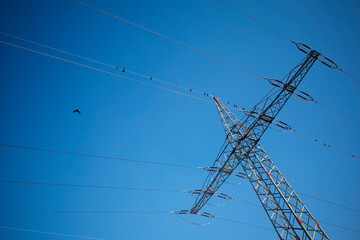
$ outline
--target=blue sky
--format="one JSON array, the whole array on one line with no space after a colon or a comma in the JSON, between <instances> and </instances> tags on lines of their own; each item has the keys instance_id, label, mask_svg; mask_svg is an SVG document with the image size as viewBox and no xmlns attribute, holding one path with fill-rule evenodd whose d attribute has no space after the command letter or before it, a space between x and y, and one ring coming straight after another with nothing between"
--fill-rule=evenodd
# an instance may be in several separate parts
<instances>
[{"instance_id":1,"label":"blue sky","mask_svg":"<svg viewBox=\"0 0 360 240\"><path fill-rule=\"evenodd\" d=\"M0 143L136 159L197 166L207 166L212 164L225 137L215 106L151 87L4 45L0 45L0 116ZM0 31L15 35L94 59L196 89L202 90L231 101L242 107L250 108L272 88L262 79L177 44L68 0L33 1L13 0L0 2ZM86 0L86 2L116 15L205 51L267 77L282 79L305 55L287 41L216 0L128 1L104 1ZM199 189L207 175L199 170L123 162L52 153L0 147L1 180L10 180L182 190ZM0 213L0 225L4 226L109 239L266 239L277 239L275 232L244 225L217 220L204 227L192 225L170 214L11 214ZM359 2L355 0L307 1L300 2L255 0L251 1L229 1L235 6L278 30L296 41L305 43L333 60L346 71L358 77L360 59ZM297 192L305 193L360 210L360 161L293 133L281 133L268 129L260 143ZM195 200L189 195L181 193L132 191L0 183L2 210L35 211L39 210L100 211L170 211L190 208ZM359 154L359 126L315 104L292 97L278 116L280 120L289 123L292 127L352 153ZM360 84L340 72L316 63L299 87L320 102L337 110L356 120L360 120ZM317 220L358 229L360 224L359 213L330 205L310 198L301 197ZM263 208L230 201L225 207L206 206L204 210L218 216L272 228ZM226 185L220 191L242 200L259 203L248 181L244 181L240 186ZM72 239L59 236L0 229L1 239ZM108 68L0 35L0 40L9 42L114 72ZM358 239L360 233L321 224L331 239ZM78 107L83 114L77 116L71 112ZM206 222L205 218L188 218L195 221Z\"/></svg>"}]
</instances>

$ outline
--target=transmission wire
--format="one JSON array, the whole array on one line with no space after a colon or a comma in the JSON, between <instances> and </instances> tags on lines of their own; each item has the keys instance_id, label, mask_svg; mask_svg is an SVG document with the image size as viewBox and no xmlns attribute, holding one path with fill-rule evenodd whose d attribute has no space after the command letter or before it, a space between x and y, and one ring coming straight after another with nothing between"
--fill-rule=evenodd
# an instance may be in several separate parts
<instances>
[{"instance_id":1,"label":"transmission wire","mask_svg":"<svg viewBox=\"0 0 360 240\"><path fill-rule=\"evenodd\" d=\"M57 213L62 214L158 214L169 213L171 212L159 211L10 211L2 210L0 213L36 213L55 214Z\"/></svg>"},{"instance_id":2,"label":"transmission wire","mask_svg":"<svg viewBox=\"0 0 360 240\"><path fill-rule=\"evenodd\" d=\"M75 235L65 234L52 232L42 231L30 229L26 229L13 227L4 226L0 226L1 229L5 229L21 231L31 232L38 233L53 235L64 237L77 238L85 239L100 240L106 240L102 238L87 237L85 236Z\"/></svg>"},{"instance_id":3,"label":"transmission wire","mask_svg":"<svg viewBox=\"0 0 360 240\"><path fill-rule=\"evenodd\" d=\"M0 180L0 182L14 183L35 184L49 185L68 186L78 187L95 188L114 189L131 190L148 191L171 192L184 192L186 191L176 190L157 189L143 188L131 188L119 187L101 186L73 184L52 183L38 182L21 181L9 180ZM54 150L28 147L12 145L4 144L0 144L0 146L32 150L50 152L56 153L69 154L78 155L88 157L92 157L110 159L118 159L123 160L122 158L118 158L103 156L86 154L69 152ZM316 197L303 193L298 194L320 201L327 203L346 209L356 212L360 212L360 210L352 208L336 203ZM128 161L140 163L151 164L162 165L176 167L181 167L197 169L201 169L200 167L196 167L184 165L172 164L166 164L159 162L152 162L135 160L125 159ZM234 198L232 200L247 204L257 206L261 206L261 205Z\"/></svg>"},{"instance_id":4,"label":"transmission wire","mask_svg":"<svg viewBox=\"0 0 360 240\"><path fill-rule=\"evenodd\" d=\"M260 77L265 78L265 77L233 64L215 56L209 54L200 50L187 45L183 43L170 38L146 28L140 26L131 22L125 20L96 8L76 0L73 0L79 3L116 18L153 33L187 47L209 56L246 71L250 73ZM30 51L41 54L61 60L72 63L82 66L88 67L92 69L104 72L103 70L92 68L88 66L80 64L64 59L63 59L18 46L8 43L0 41L2 43L21 48ZM290 41L295 44L295 42L271 28L262 23L254 18L239 10L222 0L220 1L226 4L257 22ZM76 212L77 213L167 213L165 212L81 212ZM72 54L67 52L63 52L68 54L91 61L105 65L113 67L115 66L105 64L91 59L82 57L78 55ZM147 190L152 191L173 191L180 192L182 191L170 190L139 189L133 188L116 188L119 189ZM321 104L319 104L336 113L341 115L346 118L359 124L359 123L336 111L325 106ZM222 218L218 218L228 221L230 221L248 225L248 224L232 220ZM360 82L360 80L340 69L342 71L354 79ZM41 211L47 213L59 213L61 211ZM113 188L114 187L94 186L85 186L89 187ZM74 213L76 211L63 211L60 213ZM140 82L140 81L117 75L120 77L135 81ZM337 148L339 150L351 156L351 154L342 150ZM0 226L2 228L15 229L15 228ZM346 229L360 232L360 231L344 227ZM0 211L3 212L21 212L19 211ZM25 212L41 212L39 211L22 211ZM329 224L331 223L325 223L327 224L340 227L339 225ZM32 231L34 230L16 229L18 230ZM99 239L95 238L81 237L83 238L94 239ZM74 186L80 186L84 187L84 185L71 185ZM38 184L50 184L48 183L35 183ZM51 184L54 185L66 185L64 184ZM43 47L52 48L48 46L43 45ZM149 77L145 75L137 74L141 76ZM262 228L272 230L272 229L256 226ZM54 49L52 50L62 51L58 49ZM68 235L60 234L66 236L71 236L73 235ZM147 83L141 82L145 84L152 85ZM188 94L187 96L194 98ZM179 94L184 95L184 94L177 92ZM163 163L155 163L158 164L165 164ZM327 202L332 204L331 202L325 201ZM55 234L53 233L47 233L49 234ZM20 39L26 41L28 40ZM160 88L162 87L154 86ZM31 43L38 44L33 42ZM138 74L133 72L131 73ZM169 91L176 92L171 90ZM41 232L46 233L48 232ZM320 199L314 198L320 200Z\"/></svg>"},{"instance_id":5,"label":"transmission wire","mask_svg":"<svg viewBox=\"0 0 360 240\"><path fill-rule=\"evenodd\" d=\"M66 62L74 64L80 66L97 71L111 75L121 78L125 79L139 83L150 86L167 91L178 94L184 96L213 104L215 104L211 101L207 100L192 96L192 95L187 94L173 90L163 87L145 82L131 78L127 77L100 69L96 68L83 64L73 61L58 57L52 55L37 51L27 48L10 43L4 41L0 41L0 43L2 43L6 45L11 46L18 48L35 53L49 57Z\"/></svg>"},{"instance_id":6,"label":"transmission wire","mask_svg":"<svg viewBox=\"0 0 360 240\"><path fill-rule=\"evenodd\" d=\"M355 155L335 146L329 144L319 139L305 133L295 129L293 129L293 132L297 133L309 139L314 140L314 141L322 144L326 147L331 148L338 151L350 156L354 158L360 159L360 156Z\"/></svg>"},{"instance_id":7,"label":"transmission wire","mask_svg":"<svg viewBox=\"0 0 360 240\"><path fill-rule=\"evenodd\" d=\"M68 154L74 155L87 157L98 158L116 160L123 161L140 163L158 165L168 166L175 167L190 168L195 169L199 169L199 167L195 167L193 166L176 164L160 162L148 161L131 159L106 156L90 154L72 152L56 150L40 148L31 147L15 145L5 144L0 143L0 146L15 148L25 149L29 150L42 151L55 153Z\"/></svg>"},{"instance_id":8,"label":"transmission wire","mask_svg":"<svg viewBox=\"0 0 360 240\"><path fill-rule=\"evenodd\" d=\"M92 185L70 184L59 183L37 182L28 181L6 180L0 180L0 182L5 183L15 183L24 184L43 185L58 186L75 187L88 188L105 189L126 190L146 191L163 192L170 192L187 193L187 191L183 190L158 189L150 188L144 188L122 187L106 186ZM320 201L353 211L360 212L360 210L354 209L355 208L350 208L340 204L335 203L315 197L312 196L307 194L299 193L297 194L302 195ZM231 200L232 200L246 204L261 207L261 205L246 201L235 198L231 198Z\"/></svg>"},{"instance_id":9,"label":"transmission wire","mask_svg":"<svg viewBox=\"0 0 360 240\"><path fill-rule=\"evenodd\" d=\"M0 32L0 34L2 34L9 37L27 42L46 48L76 57L109 67L113 68L114 69L119 69L119 66L117 66L106 63L86 57L76 54L47 45L33 41L23 38L10 34L2 32ZM178 84L158 79L158 78L128 70L127 68L120 67L120 71L122 69L127 72L141 77L166 84L170 86L183 89L192 92L203 95L211 96L209 97L214 97L214 95L213 94L209 94L205 91L202 91L196 90L192 88L184 87ZM314 100L315 101L310 101L317 104L337 114L342 117L347 119L359 125L360 125L360 122L357 121L343 114L338 111L319 102ZM237 110L241 112L245 112L243 107L242 109L238 108L236 104L229 103L231 102L220 98L219 97L220 100L233 106L228 108Z\"/></svg>"},{"instance_id":10,"label":"transmission wire","mask_svg":"<svg viewBox=\"0 0 360 240\"><path fill-rule=\"evenodd\" d=\"M195 99L214 104L213 102L199 98L183 93L169 89L148 83L134 79L126 77L113 73L92 67L87 65L81 64L76 62L61 58L48 54L37 51L23 47L13 44L2 41L0 41L0 43L15 47L35 53L46 56L73 64L91 69L105 73L122 78L140 83L158 88L164 90L168 91L185 96ZM360 157L345 151L339 148L335 147L332 148L336 150L337 150L353 157L356 158L360 159ZM317 139L309 135L300 132L300 131L296 130L295 132L299 133L307 137L316 141L317 141ZM126 161L124 158L120 160ZM327 144L324 141L323 144ZM130 160L133 161L135 160Z\"/></svg>"},{"instance_id":11,"label":"transmission wire","mask_svg":"<svg viewBox=\"0 0 360 240\"><path fill-rule=\"evenodd\" d=\"M341 113L334 109L323 104L318 102L319 101L314 101L314 102L327 109L330 111L331 111L343 117L344 118L345 118L359 125L360 125L360 122L353 119Z\"/></svg>"},{"instance_id":12,"label":"transmission wire","mask_svg":"<svg viewBox=\"0 0 360 240\"><path fill-rule=\"evenodd\" d=\"M54 214L170 214L176 214L177 216L176 212L170 211L119 211L0 211L0 213L15 213L13 214L20 213L35 213ZM273 230L272 229L261 227L261 226L249 223L241 222L240 221L216 217L216 219L221 219L227 221L229 221L240 224L269 230ZM94 239L98 240L98 238L88 238L90 239ZM67 236L72 236L70 235L64 235ZM6 228L8 227L4 227L2 228ZM78 237L80 236L75 236Z\"/></svg>"},{"instance_id":13,"label":"transmission wire","mask_svg":"<svg viewBox=\"0 0 360 240\"><path fill-rule=\"evenodd\" d=\"M227 5L237 11L251 19L261 25L267 28L273 32L277 34L287 40L295 44L296 44L296 42L272 28L251 16L242 11L234 6L223 0L218 0L221 2Z\"/></svg>"},{"instance_id":14,"label":"transmission wire","mask_svg":"<svg viewBox=\"0 0 360 240\"><path fill-rule=\"evenodd\" d=\"M36 213L43 214L169 214L167 213L173 214L177 214L176 212L170 211L13 211L1 210L0 213L23 214L27 214L25 213L32 214ZM219 217L215 217L215 219L219 219L236 223L249 226L270 230L272 231L274 229L267 228L257 225L243 222L235 220ZM339 225L320 221L319 222L339 228L345 229L350 231L359 232L360 232L360 230L354 229Z\"/></svg>"},{"instance_id":15,"label":"transmission wire","mask_svg":"<svg viewBox=\"0 0 360 240\"><path fill-rule=\"evenodd\" d=\"M265 24L253 17L244 12L239 9L235 7L229 3L223 0L218 0L223 3L240 13L251 19L261 25L267 28L273 32L277 34L287 40L296 45L298 44L298 43L292 40L286 36L282 34L274 29ZM340 68L334 68L337 69L344 73L353 79L359 82L360 82L360 79L352 75ZM73 0L75 1L77 0Z\"/></svg>"},{"instance_id":16,"label":"transmission wire","mask_svg":"<svg viewBox=\"0 0 360 240\"><path fill-rule=\"evenodd\" d=\"M221 58L208 53L197 48L191 46L179 41L164 35L157 32L134 23L119 17L103 10L97 8L91 5L83 3L83 2L76 0L72 0L74 1L85 6L95 10L127 23L159 36L186 47L208 56L210 57L218 60L242 70L259 77L264 78L266 78L265 77L259 74L239 66L235 64Z\"/></svg>"},{"instance_id":17,"label":"transmission wire","mask_svg":"<svg viewBox=\"0 0 360 240\"><path fill-rule=\"evenodd\" d=\"M109 189L123 190L127 190L146 191L165 192L179 192L185 193L185 191L177 190L162 189L146 188L123 187L106 186L92 185L72 184L57 183L39 182L25 181L5 180L0 180L0 182L5 183L14 183L27 184L42 185L61 186L73 187L90 188Z\"/></svg>"}]
</instances>

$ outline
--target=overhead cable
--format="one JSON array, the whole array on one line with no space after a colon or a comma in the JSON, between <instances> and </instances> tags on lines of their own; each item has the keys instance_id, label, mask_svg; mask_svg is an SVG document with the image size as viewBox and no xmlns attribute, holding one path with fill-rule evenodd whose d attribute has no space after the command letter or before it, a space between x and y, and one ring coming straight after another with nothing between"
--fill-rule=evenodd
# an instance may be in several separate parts
<instances>
[{"instance_id":1,"label":"overhead cable","mask_svg":"<svg viewBox=\"0 0 360 240\"><path fill-rule=\"evenodd\" d=\"M7 183L14 183L27 184L42 185L61 186L73 187L90 188L108 189L123 190L128 190L147 191L166 192L181 192L185 193L187 191L175 190L164 189L144 188L124 187L105 186L93 185L72 184L58 183L39 182L25 181L5 180L0 180L0 182Z\"/></svg>"},{"instance_id":2,"label":"overhead cable","mask_svg":"<svg viewBox=\"0 0 360 240\"><path fill-rule=\"evenodd\" d=\"M115 187L111 186L88 185L74 184L55 183L37 182L26 181L6 180L0 180L0 182L9 183L35 184L40 185L46 185L69 186L73 187L96 188L110 189L129 190L148 191L171 192L178 192L191 193L199 190L190 191L186 190L170 190L164 189L142 188ZM93 157L109 159L118 159L123 160L120 158L87 154L69 152L47 149L36 148L20 146L10 145L4 144L0 144L1 146L24 149L31 150L42 151L56 153L68 154L77 155L88 157ZM338 203L333 202L303 193L298 193L301 195L339 207L350 210L356 212L360 212L360 209L351 208ZM141 161L135 160L134 162L140 163L162 165L176 167L183 167L185 165L169 164L164 164L160 162L155 162ZM235 198L224 198L229 199L247 204L261 207L261 205L249 202ZM189 167L195 169L203 169L200 167L185 166L187 168Z\"/></svg>"},{"instance_id":3,"label":"overhead cable","mask_svg":"<svg viewBox=\"0 0 360 240\"><path fill-rule=\"evenodd\" d=\"M169 213L171 212L161 211L10 211L2 210L0 213L36 213L55 214L57 213L62 214L160 214Z\"/></svg>"},{"instance_id":4,"label":"overhead cable","mask_svg":"<svg viewBox=\"0 0 360 240\"><path fill-rule=\"evenodd\" d=\"M277 34L287 40L295 44L296 44L296 42L272 28L253 17L242 11L234 6L223 0L218 0L221 2L227 5L237 11L251 19L261 25L267 28L273 32Z\"/></svg>"},{"instance_id":5,"label":"overhead cable","mask_svg":"<svg viewBox=\"0 0 360 240\"><path fill-rule=\"evenodd\" d=\"M5 229L12 230L22 231L38 233L46 234L50 235L54 235L63 237L76 238L86 239L99 240L106 240L102 238L87 237L85 236L75 235L65 234L52 232L42 231L30 229L18 228L16 227L0 226L1 229Z\"/></svg>"},{"instance_id":6,"label":"overhead cable","mask_svg":"<svg viewBox=\"0 0 360 240\"><path fill-rule=\"evenodd\" d=\"M176 43L203 54L232 66L242 70L259 77L264 78L264 76L239 66L224 59L208 53L197 48L191 46L179 41L164 35L157 32L134 23L119 17L115 15L105 11L97 8L91 5L83 3L83 2L76 0L72 0L92 9L105 14L122 21L149 32L157 35L161 37L169 40Z\"/></svg>"},{"instance_id":7,"label":"overhead cable","mask_svg":"<svg viewBox=\"0 0 360 240\"><path fill-rule=\"evenodd\" d=\"M305 137L321 144L325 147L330 149L334 149L335 150L343 153L354 158L360 159L360 156L354 154L346 151L333 145L331 145L319 139L307 134L302 132L298 130L293 129L293 132L297 133Z\"/></svg>"},{"instance_id":8,"label":"overhead cable","mask_svg":"<svg viewBox=\"0 0 360 240\"><path fill-rule=\"evenodd\" d=\"M121 78L125 79L139 83L150 86L167 91L181 95L191 98L199 100L204 102L213 103L212 101L207 100L192 96L192 95L187 94L156 85L145 82L131 78L127 77L100 69L96 68L83 64L73 61L58 57L48 54L34 50L17 45L3 41L0 41L0 43L10 46L14 47L28 51L42 55L73 64L80 66L97 71L111 75Z\"/></svg>"},{"instance_id":9,"label":"overhead cable","mask_svg":"<svg viewBox=\"0 0 360 240\"><path fill-rule=\"evenodd\" d=\"M89 58L72 53L68 51L60 50L62 49L57 48L47 45L33 41L23 38L16 36L15 35L3 32L0 32L0 34L19 40L33 44L39 46L53 50L59 52L76 57L89 61L103 65L108 67L112 67L114 68L117 66L113 66L109 64Z\"/></svg>"},{"instance_id":10,"label":"overhead cable","mask_svg":"<svg viewBox=\"0 0 360 240\"><path fill-rule=\"evenodd\" d=\"M2 43L6 45L18 48L35 53L49 57L66 62L90 69L104 73L124 79L150 86L170 92L174 93L194 99L209 103L214 104L214 102L197 97L177 91L160 86L142 81L135 79L127 77L100 69L96 68L83 64L73 61L62 58L48 54L34 50L17 45L3 41L0 41L0 43ZM332 148L336 150L340 151L355 158L360 158L354 154L349 153L339 148L335 147ZM243 110L237 109L239 111L244 113L247 111ZM312 137L310 138L317 139L313 137Z\"/></svg>"},{"instance_id":11,"label":"overhead cable","mask_svg":"<svg viewBox=\"0 0 360 240\"><path fill-rule=\"evenodd\" d=\"M65 54L85 60L105 66L117 70L119 70L124 73L128 73L145 78L145 79L162 83L173 87L178 88L185 90L190 93L194 93L198 94L202 96L211 97L215 96L211 94L210 95L207 91L203 91L197 90L193 88L185 87L180 84L162 80L158 78L133 71L124 66L114 65L110 64L97 60L92 59L88 57L86 57L67 51L57 48L44 44L30 40L7 33L3 32L0 32L3 35L9 37L26 42L49 49ZM230 108L242 111L240 108L238 108L236 104L230 103L230 101L221 99L224 100L222 101L229 103L227 104L232 106ZM207 101L212 103L214 103L211 101Z\"/></svg>"},{"instance_id":12,"label":"overhead cable","mask_svg":"<svg viewBox=\"0 0 360 240\"><path fill-rule=\"evenodd\" d=\"M303 193L297 193L300 195L310 198L320 201L336 206L342 208L350 210L356 212L360 212L360 210L359 209L351 208L347 206L337 203L332 202L324 199L319 198Z\"/></svg>"},{"instance_id":13,"label":"overhead cable","mask_svg":"<svg viewBox=\"0 0 360 240\"><path fill-rule=\"evenodd\" d=\"M0 213L7 213L18 214L27 213L32 214L36 213L43 214L178 214L178 211L0 211ZM220 217L216 217L216 219L220 219L244 225L251 226L256 228L260 228L273 231L272 230L272 229L267 228L257 225L240 221L222 218Z\"/></svg>"},{"instance_id":14,"label":"overhead cable","mask_svg":"<svg viewBox=\"0 0 360 240\"><path fill-rule=\"evenodd\" d=\"M145 164L160 165L174 167L188 168L197 169L202 169L199 167L190 166L186 165L176 164L161 162L149 161L139 160L124 158L115 157L99 155L90 154L80 153L65 151L55 150L51 149L39 148L23 146L16 145L4 144L1 143L0 146L14 148L31 150L40 151L50 152L55 153L68 154L87 157L96 158L106 159L122 161L131 162L141 163Z\"/></svg>"},{"instance_id":15,"label":"overhead cable","mask_svg":"<svg viewBox=\"0 0 360 240\"><path fill-rule=\"evenodd\" d=\"M174 214L179 214L180 211L65 211L31 211L13 211L1 210L0 213L9 214L169 214L167 213ZM229 221L240 224L273 231L271 230L273 229L263 227L258 225L247 223L235 220L219 217L211 215L210 218L219 219L227 221ZM320 222L328 225L347 230L356 232L360 232L360 230L355 229L335 224L324 222Z\"/></svg>"},{"instance_id":16,"label":"overhead cable","mask_svg":"<svg viewBox=\"0 0 360 240\"><path fill-rule=\"evenodd\" d=\"M75 187L88 188L103 189L124 190L146 191L161 192L171 192L184 193L188 193L192 194L195 191L199 191L197 190L179 190L163 189L145 188L123 187L105 186L93 185L71 184L57 183L39 182L27 181L7 180L0 180L0 182L5 183L16 183L23 184L44 185L56 186ZM353 211L360 212L360 210L359 210L335 203L306 194L298 193L301 195L320 201ZM223 198L223 199L232 200L246 204L255 206L262 207L261 205L254 203L235 198L231 197Z\"/></svg>"},{"instance_id":17,"label":"overhead cable","mask_svg":"<svg viewBox=\"0 0 360 240\"><path fill-rule=\"evenodd\" d=\"M334 109L323 104L318 102L319 101L314 101L314 102L327 109L343 117L344 118L345 118L359 125L360 125L360 122L353 119L345 115Z\"/></svg>"},{"instance_id":18,"label":"overhead cable","mask_svg":"<svg viewBox=\"0 0 360 240\"><path fill-rule=\"evenodd\" d=\"M198 94L202 96L211 97L215 97L207 91L200 91L193 88L185 87L179 84L167 81L162 80L152 76L138 73L122 66L117 66L106 63L86 57L67 51L63 50L47 45L30 40L13 35L8 33L0 32L0 34L16 39L46 48L62 53L82 59L96 63L113 69L120 70L124 72L136 75L144 78L148 80L155 81L177 88L183 89L190 93L194 93ZM359 125L360 125L360 122L353 119L345 115L334 109L323 104L318 101L314 100L309 94L302 92L304 91L296 90L299 92L292 93L307 102L319 104L321 106L337 114L342 117L351 121ZM229 108L237 110L244 113L244 108L239 108L237 104L230 103L230 101L219 98L220 99L229 106ZM276 79L265 78L270 84L274 86L281 87L284 83Z\"/></svg>"},{"instance_id":19,"label":"overhead cable","mask_svg":"<svg viewBox=\"0 0 360 240\"><path fill-rule=\"evenodd\" d=\"M303 51L301 48L302 45L308 47L304 44L296 42L288 37L282 34L273 28L265 24L253 17L244 12L227 2L223 0L218 0L221 2L225 4L233 9L238 12L242 14L256 22L261 25L267 28L278 35L294 44L299 50ZM353 79L359 82L360 82L360 79L346 72L342 69L337 66L334 62L327 58L325 57L321 57L325 59L321 60L320 61L331 68L339 70L347 75ZM327 64L330 63L331 65ZM75 1L77 0L73 0Z\"/></svg>"},{"instance_id":20,"label":"overhead cable","mask_svg":"<svg viewBox=\"0 0 360 240\"><path fill-rule=\"evenodd\" d=\"M74 1L85 6L95 10L127 23L157 35L161 37L169 40L186 47L213 58L235 67L242 70L254 75L265 79L265 77L259 74L254 72L228 61L214 55L208 53L197 48L191 46L179 41L164 35L157 32L134 23L117 16L88 4L82 2L77 0L72 0ZM256 19L241 11L228 3L222 0L219 0L222 2L229 6L230 6L237 11L245 15L253 20L269 29L274 32L293 43L294 44L298 47L299 44L302 44L294 41L282 34L270 27L262 23ZM337 69L343 72L353 79L359 82L360 82L360 79L344 71L343 69L337 67L334 69ZM327 59L326 56L325 59Z\"/></svg>"},{"instance_id":21,"label":"overhead cable","mask_svg":"<svg viewBox=\"0 0 360 240\"><path fill-rule=\"evenodd\" d=\"M287 40L295 44L296 44L296 42L272 28L251 16L242 11L234 6L223 0L218 0L221 2L222 2L230 7L244 15L261 25L267 28L273 32L277 34Z\"/></svg>"}]
</instances>

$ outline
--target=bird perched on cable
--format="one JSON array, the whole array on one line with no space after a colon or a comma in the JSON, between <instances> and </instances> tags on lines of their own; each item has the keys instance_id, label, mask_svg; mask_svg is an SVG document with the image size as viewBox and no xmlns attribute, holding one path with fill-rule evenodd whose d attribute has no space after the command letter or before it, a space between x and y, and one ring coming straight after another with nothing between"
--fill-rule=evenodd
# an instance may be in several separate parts
<instances>
[{"instance_id":1,"label":"bird perched on cable","mask_svg":"<svg viewBox=\"0 0 360 240\"><path fill-rule=\"evenodd\" d=\"M76 109L72 112L75 113L81 114L81 112L77 109Z\"/></svg>"}]
</instances>

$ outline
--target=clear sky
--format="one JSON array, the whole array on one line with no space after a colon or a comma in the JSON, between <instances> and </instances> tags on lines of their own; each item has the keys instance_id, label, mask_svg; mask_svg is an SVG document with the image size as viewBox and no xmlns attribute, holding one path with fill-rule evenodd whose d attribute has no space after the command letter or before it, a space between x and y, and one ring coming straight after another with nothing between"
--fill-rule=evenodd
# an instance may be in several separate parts
<instances>
[{"instance_id":1,"label":"clear sky","mask_svg":"<svg viewBox=\"0 0 360 240\"><path fill-rule=\"evenodd\" d=\"M225 138L215 105L196 100L12 47L0 44L0 143L143 160L197 166L208 166L212 164ZM249 109L272 88L260 78L69 0L0 1L0 31L11 34L147 75L195 89L203 90ZM267 77L281 79L305 56L294 45L217 0L125 1L108 0L104 1L83 0L87 3L222 58ZM21 149L0 146L0 180L7 180L181 190L199 189L207 175L200 170L152 165ZM214 219L209 226L196 226L183 221L172 214L86 214L0 213L0 225L10 227L106 239L277 239L275 231ZM241 1L229 0L233 5L273 27L290 38L307 44L333 60L346 71L359 77L360 47L360 3L356 0L335 0L303 1L265 0ZM360 210L360 161L356 159L315 142L295 133L280 133L269 129L261 140L261 144L297 192L304 193ZM1 211L173 211L191 208L194 198L189 194L174 192L158 192L84 188L10 183L0 183ZM315 104L292 97L277 118L297 129L323 140L329 144L359 155L360 126ZM320 63L316 63L299 87L317 100L356 120L360 121L360 84L339 71L330 69ZM317 219L331 239L360 239L360 233L335 227L326 223L336 224L360 230L360 213L302 196L302 200ZM218 216L270 228L271 224L262 208L238 202L226 202L224 207L206 206L203 210ZM149 80L17 40L1 35L0 40L12 43L148 82ZM240 185L225 185L220 191L242 200L258 204L258 199L247 180ZM0 239L72 239L67 237L39 233L0 229ZM184 216L188 220L205 223L207 218ZM77 108L81 111L81 115L71 112Z\"/></svg>"}]
</instances>

